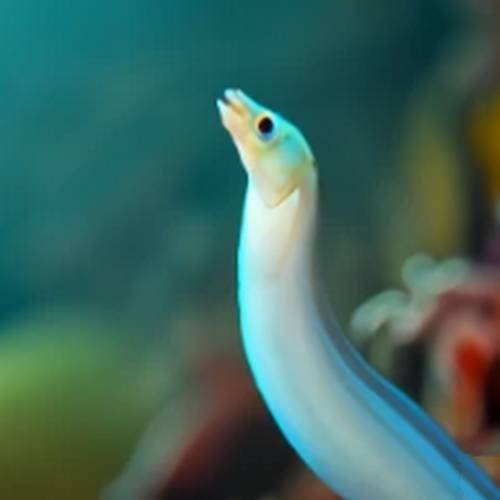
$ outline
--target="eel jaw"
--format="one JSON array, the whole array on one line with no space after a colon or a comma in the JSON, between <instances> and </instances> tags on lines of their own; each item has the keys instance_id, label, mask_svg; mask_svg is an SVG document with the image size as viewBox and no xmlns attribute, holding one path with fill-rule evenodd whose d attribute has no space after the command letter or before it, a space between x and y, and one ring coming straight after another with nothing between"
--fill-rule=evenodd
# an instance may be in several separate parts
<instances>
[{"instance_id":1,"label":"eel jaw","mask_svg":"<svg viewBox=\"0 0 500 500\"><path fill-rule=\"evenodd\" d=\"M251 120L263 109L258 104L240 90L236 89L226 89L222 98L217 100L217 104L223 125L228 131L235 141L241 140L248 131L251 126Z\"/></svg>"}]
</instances>

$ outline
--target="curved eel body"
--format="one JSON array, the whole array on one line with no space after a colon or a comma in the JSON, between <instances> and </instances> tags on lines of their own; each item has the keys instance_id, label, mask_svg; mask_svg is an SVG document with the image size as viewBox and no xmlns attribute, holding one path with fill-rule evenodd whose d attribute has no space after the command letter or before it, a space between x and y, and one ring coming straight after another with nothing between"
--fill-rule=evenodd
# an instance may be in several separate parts
<instances>
[{"instance_id":1,"label":"curved eel body","mask_svg":"<svg viewBox=\"0 0 500 500\"><path fill-rule=\"evenodd\" d=\"M217 101L223 123L233 138L248 176L238 260L238 297L244 349L258 387L279 426L291 444L315 473L337 493L347 499L392 500L500 499L500 493L482 470L416 405L374 371L357 353L334 321L327 324L320 313L315 293L313 274L313 248L317 203L317 172L312 154L302 134L282 117L258 104L240 91L227 90L224 99Z\"/></svg>"}]
</instances>

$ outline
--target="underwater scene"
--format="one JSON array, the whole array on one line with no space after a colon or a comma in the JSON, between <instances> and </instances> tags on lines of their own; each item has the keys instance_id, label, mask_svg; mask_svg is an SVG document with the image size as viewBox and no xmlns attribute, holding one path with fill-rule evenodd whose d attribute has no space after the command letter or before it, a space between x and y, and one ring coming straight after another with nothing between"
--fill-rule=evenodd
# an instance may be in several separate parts
<instances>
[{"instance_id":1,"label":"underwater scene","mask_svg":"<svg viewBox=\"0 0 500 500\"><path fill-rule=\"evenodd\" d=\"M500 3L496 0L279 0L275 2L97 1L5 1L0 4L0 174L0 500L404 500L500 499L500 54Z\"/></svg>"}]
</instances>

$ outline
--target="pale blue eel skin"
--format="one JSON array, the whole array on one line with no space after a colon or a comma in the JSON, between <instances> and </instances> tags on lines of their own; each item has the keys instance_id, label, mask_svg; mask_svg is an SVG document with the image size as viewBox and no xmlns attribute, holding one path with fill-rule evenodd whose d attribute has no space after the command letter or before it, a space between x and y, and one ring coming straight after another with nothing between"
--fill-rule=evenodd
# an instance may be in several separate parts
<instances>
[{"instance_id":1,"label":"pale blue eel skin","mask_svg":"<svg viewBox=\"0 0 500 500\"><path fill-rule=\"evenodd\" d=\"M299 130L279 115L258 104L239 90L226 90L224 97L217 102L223 124L233 138L248 176L238 259L238 297L244 349L259 390L284 435L311 469L334 491L346 499L397 500L500 499L500 493L481 468L456 446L446 433L417 406L371 368L354 349L333 320L326 324L319 311L313 275L313 246L317 205L317 170L311 150Z\"/></svg>"}]
</instances>

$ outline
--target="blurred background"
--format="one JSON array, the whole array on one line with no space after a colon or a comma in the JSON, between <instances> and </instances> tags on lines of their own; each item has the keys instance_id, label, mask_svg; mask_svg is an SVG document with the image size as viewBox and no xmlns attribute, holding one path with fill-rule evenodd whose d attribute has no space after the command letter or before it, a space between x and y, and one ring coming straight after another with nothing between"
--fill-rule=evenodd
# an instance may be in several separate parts
<instances>
[{"instance_id":1,"label":"blurred background","mask_svg":"<svg viewBox=\"0 0 500 500\"><path fill-rule=\"evenodd\" d=\"M231 142L220 125L214 101L227 86L237 86L297 123L311 142L320 166L322 201L320 248L325 286L339 319L370 361L430 411L494 475L500 411L500 287L496 269L500 262L500 235L497 224L500 183L500 4L495 0L332 0L263 2L99 1L5 0L0 7L0 498L7 500L127 500L325 499L334 497L304 469L277 432L254 390L241 355L235 305L235 253L245 178Z\"/></svg>"}]
</instances>

